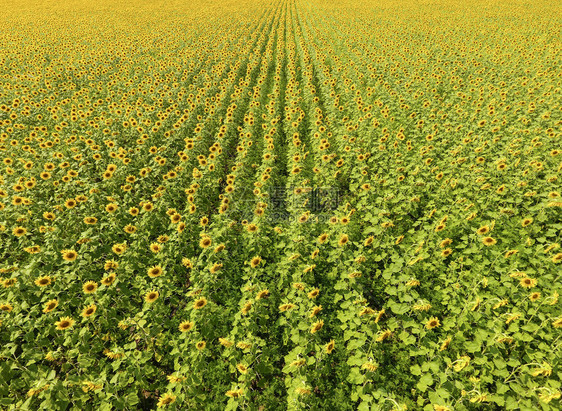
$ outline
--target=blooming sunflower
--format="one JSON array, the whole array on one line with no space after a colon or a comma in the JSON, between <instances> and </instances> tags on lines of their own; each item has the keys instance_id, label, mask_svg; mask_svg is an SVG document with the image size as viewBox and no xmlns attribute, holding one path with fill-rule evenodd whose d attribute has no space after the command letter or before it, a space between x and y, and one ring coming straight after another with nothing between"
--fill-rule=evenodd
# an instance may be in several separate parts
<instances>
[{"instance_id":1,"label":"blooming sunflower","mask_svg":"<svg viewBox=\"0 0 562 411\"><path fill-rule=\"evenodd\" d=\"M316 288L308 293L307 295L310 299L314 299L318 296L320 292L319 289Z\"/></svg>"},{"instance_id":2,"label":"blooming sunflower","mask_svg":"<svg viewBox=\"0 0 562 411\"><path fill-rule=\"evenodd\" d=\"M296 307L296 305L289 303L287 304L283 304L278 307L281 312L282 310L282 312L290 310Z\"/></svg>"},{"instance_id":3,"label":"blooming sunflower","mask_svg":"<svg viewBox=\"0 0 562 411\"><path fill-rule=\"evenodd\" d=\"M111 286L114 282L116 278L116 274L114 273L110 273L108 276L104 277L101 281L102 284L106 286Z\"/></svg>"},{"instance_id":4,"label":"blooming sunflower","mask_svg":"<svg viewBox=\"0 0 562 411\"><path fill-rule=\"evenodd\" d=\"M531 301L533 302L539 300L541 297L541 293L539 292L534 292L529 295L530 302Z\"/></svg>"},{"instance_id":5,"label":"blooming sunflower","mask_svg":"<svg viewBox=\"0 0 562 411\"><path fill-rule=\"evenodd\" d=\"M209 247L212 243L212 241L210 237L204 237L200 240L199 245L201 248L205 248Z\"/></svg>"},{"instance_id":6,"label":"blooming sunflower","mask_svg":"<svg viewBox=\"0 0 562 411\"><path fill-rule=\"evenodd\" d=\"M43 311L44 313L48 313L54 310L58 305L58 300L54 299L52 300L50 300L45 303Z\"/></svg>"},{"instance_id":7,"label":"blooming sunflower","mask_svg":"<svg viewBox=\"0 0 562 411\"><path fill-rule=\"evenodd\" d=\"M186 320L186 321L181 322L178 328L182 333L184 333L191 330L193 328L194 324L194 322Z\"/></svg>"},{"instance_id":8,"label":"blooming sunflower","mask_svg":"<svg viewBox=\"0 0 562 411\"><path fill-rule=\"evenodd\" d=\"M477 234L482 235L483 235L489 232L490 230L490 228L486 225L481 227L477 230Z\"/></svg>"},{"instance_id":9,"label":"blooming sunflower","mask_svg":"<svg viewBox=\"0 0 562 411\"><path fill-rule=\"evenodd\" d=\"M13 310L13 306L9 303L1 303L0 306L0 311L11 312Z\"/></svg>"},{"instance_id":10,"label":"blooming sunflower","mask_svg":"<svg viewBox=\"0 0 562 411\"><path fill-rule=\"evenodd\" d=\"M163 394L165 395L160 396L157 405L158 408L162 408L167 406L175 402L177 397L174 395L170 393Z\"/></svg>"},{"instance_id":11,"label":"blooming sunflower","mask_svg":"<svg viewBox=\"0 0 562 411\"><path fill-rule=\"evenodd\" d=\"M318 243L322 244L325 243L328 238L328 234L326 233L322 233L317 239Z\"/></svg>"},{"instance_id":12,"label":"blooming sunflower","mask_svg":"<svg viewBox=\"0 0 562 411\"><path fill-rule=\"evenodd\" d=\"M331 354L332 352L335 348L335 342L336 341L332 340L327 344L324 346L326 347L324 347L327 354Z\"/></svg>"},{"instance_id":13,"label":"blooming sunflower","mask_svg":"<svg viewBox=\"0 0 562 411\"><path fill-rule=\"evenodd\" d=\"M78 255L76 251L66 249L61 251L63 259L71 262L75 261Z\"/></svg>"},{"instance_id":14,"label":"blooming sunflower","mask_svg":"<svg viewBox=\"0 0 562 411\"><path fill-rule=\"evenodd\" d=\"M83 292L86 294L91 294L96 292L98 287L97 283L93 281L87 281L87 282L83 284Z\"/></svg>"},{"instance_id":15,"label":"blooming sunflower","mask_svg":"<svg viewBox=\"0 0 562 411\"><path fill-rule=\"evenodd\" d=\"M97 306L93 304L83 309L81 316L85 317L89 317L93 315L96 311L97 310Z\"/></svg>"},{"instance_id":16,"label":"blooming sunflower","mask_svg":"<svg viewBox=\"0 0 562 411\"><path fill-rule=\"evenodd\" d=\"M120 255L124 253L126 249L126 245L124 244L116 244L112 246L112 250L115 254Z\"/></svg>"},{"instance_id":17,"label":"blooming sunflower","mask_svg":"<svg viewBox=\"0 0 562 411\"><path fill-rule=\"evenodd\" d=\"M44 287L50 285L52 281L52 278L49 276L42 276L38 278L37 278L34 283L38 286L40 287Z\"/></svg>"},{"instance_id":18,"label":"blooming sunflower","mask_svg":"<svg viewBox=\"0 0 562 411\"><path fill-rule=\"evenodd\" d=\"M159 265L155 265L157 266L150 267L147 272L149 277L154 278L156 278L162 275L163 274L163 270Z\"/></svg>"},{"instance_id":19,"label":"blooming sunflower","mask_svg":"<svg viewBox=\"0 0 562 411\"><path fill-rule=\"evenodd\" d=\"M26 234L27 233L27 229L23 227L18 226L13 229L13 233L16 237L20 237Z\"/></svg>"},{"instance_id":20,"label":"blooming sunflower","mask_svg":"<svg viewBox=\"0 0 562 411\"><path fill-rule=\"evenodd\" d=\"M522 227L526 227L532 223L533 221L533 219L531 218L526 218L521 221L521 223Z\"/></svg>"},{"instance_id":21,"label":"blooming sunflower","mask_svg":"<svg viewBox=\"0 0 562 411\"><path fill-rule=\"evenodd\" d=\"M204 307L207 303L207 302L206 298L203 297L194 302L194 303L193 307L196 309L200 309Z\"/></svg>"},{"instance_id":22,"label":"blooming sunflower","mask_svg":"<svg viewBox=\"0 0 562 411\"><path fill-rule=\"evenodd\" d=\"M200 341L196 343L196 348L201 351L202 350L206 347L206 342L204 341Z\"/></svg>"},{"instance_id":23,"label":"blooming sunflower","mask_svg":"<svg viewBox=\"0 0 562 411\"><path fill-rule=\"evenodd\" d=\"M432 329L440 326L440 323L437 317L432 317L426 322L425 327L428 329Z\"/></svg>"},{"instance_id":24,"label":"blooming sunflower","mask_svg":"<svg viewBox=\"0 0 562 411\"><path fill-rule=\"evenodd\" d=\"M497 242L494 238L487 236L489 237L484 237L482 241L483 241L484 245L489 246L496 244Z\"/></svg>"},{"instance_id":25,"label":"blooming sunflower","mask_svg":"<svg viewBox=\"0 0 562 411\"><path fill-rule=\"evenodd\" d=\"M532 288L536 286L537 282L537 280L532 278L526 277L525 277L520 280L520 285L524 288Z\"/></svg>"},{"instance_id":26,"label":"blooming sunflower","mask_svg":"<svg viewBox=\"0 0 562 411\"><path fill-rule=\"evenodd\" d=\"M56 328L58 330L66 330L72 328L75 322L75 320L70 317L63 317L57 322L55 322Z\"/></svg>"},{"instance_id":27,"label":"blooming sunflower","mask_svg":"<svg viewBox=\"0 0 562 411\"><path fill-rule=\"evenodd\" d=\"M338 245L341 246L342 246L348 243L349 238L347 234L343 234L338 241Z\"/></svg>"},{"instance_id":28,"label":"blooming sunflower","mask_svg":"<svg viewBox=\"0 0 562 411\"><path fill-rule=\"evenodd\" d=\"M325 321L321 320L319 321L314 323L311 328L310 331L310 333L314 334L323 328L324 322Z\"/></svg>"},{"instance_id":29,"label":"blooming sunflower","mask_svg":"<svg viewBox=\"0 0 562 411\"><path fill-rule=\"evenodd\" d=\"M260 264L261 260L262 262L261 257L258 256L253 258L252 259L250 262L250 266L253 268L257 267Z\"/></svg>"},{"instance_id":30,"label":"blooming sunflower","mask_svg":"<svg viewBox=\"0 0 562 411\"><path fill-rule=\"evenodd\" d=\"M150 291L145 294L144 298L147 303L151 303L155 302L158 298L159 297L159 293L160 292L152 290L154 291Z\"/></svg>"}]
</instances>

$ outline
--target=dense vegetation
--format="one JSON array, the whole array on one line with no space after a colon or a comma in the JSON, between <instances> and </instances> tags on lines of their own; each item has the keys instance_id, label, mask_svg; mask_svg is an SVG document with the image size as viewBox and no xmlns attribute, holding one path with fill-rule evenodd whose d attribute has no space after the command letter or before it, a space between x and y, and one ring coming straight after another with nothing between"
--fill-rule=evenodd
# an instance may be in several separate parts
<instances>
[{"instance_id":1,"label":"dense vegetation","mask_svg":"<svg viewBox=\"0 0 562 411\"><path fill-rule=\"evenodd\" d=\"M108 409L389 410L561 409L562 323L559 294L562 285L561 108L560 3L544 1L338 1L316 0L166 1L0 0L0 254L0 407L4 409Z\"/></svg>"}]
</instances>

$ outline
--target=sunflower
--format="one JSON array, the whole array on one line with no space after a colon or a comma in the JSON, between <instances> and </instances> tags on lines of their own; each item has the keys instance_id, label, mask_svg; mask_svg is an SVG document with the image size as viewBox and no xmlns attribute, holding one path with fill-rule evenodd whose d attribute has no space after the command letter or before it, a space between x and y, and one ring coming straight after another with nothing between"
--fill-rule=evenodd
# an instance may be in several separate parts
<instances>
[{"instance_id":1,"label":"sunflower","mask_svg":"<svg viewBox=\"0 0 562 411\"><path fill-rule=\"evenodd\" d=\"M270 291L266 289L261 291L256 295L256 298L257 300L262 299L266 297L271 293L268 292Z\"/></svg>"},{"instance_id":2,"label":"sunflower","mask_svg":"<svg viewBox=\"0 0 562 411\"><path fill-rule=\"evenodd\" d=\"M510 250L505 253L504 258L509 258L514 255L518 253L520 251L516 250Z\"/></svg>"},{"instance_id":3,"label":"sunflower","mask_svg":"<svg viewBox=\"0 0 562 411\"><path fill-rule=\"evenodd\" d=\"M89 306L85 308L84 308L81 314L82 317L89 317L93 315L96 311L97 307L93 304Z\"/></svg>"},{"instance_id":4,"label":"sunflower","mask_svg":"<svg viewBox=\"0 0 562 411\"><path fill-rule=\"evenodd\" d=\"M13 310L13 306L9 303L1 303L0 306L0 311L11 312Z\"/></svg>"},{"instance_id":5,"label":"sunflower","mask_svg":"<svg viewBox=\"0 0 562 411\"><path fill-rule=\"evenodd\" d=\"M45 303L43 311L44 313L48 313L54 310L58 305L58 300L54 299L55 300L50 300Z\"/></svg>"},{"instance_id":6,"label":"sunflower","mask_svg":"<svg viewBox=\"0 0 562 411\"><path fill-rule=\"evenodd\" d=\"M204 341L200 341L196 343L196 348L201 351L201 350L205 349L206 345L206 342Z\"/></svg>"},{"instance_id":7,"label":"sunflower","mask_svg":"<svg viewBox=\"0 0 562 411\"><path fill-rule=\"evenodd\" d=\"M118 210L118 205L114 203L111 203L106 205L105 210L109 213L113 213Z\"/></svg>"},{"instance_id":8,"label":"sunflower","mask_svg":"<svg viewBox=\"0 0 562 411\"><path fill-rule=\"evenodd\" d=\"M229 390L224 394L227 396L233 398L238 398L244 395L244 390L240 388L240 389L233 390Z\"/></svg>"},{"instance_id":9,"label":"sunflower","mask_svg":"<svg viewBox=\"0 0 562 411\"><path fill-rule=\"evenodd\" d=\"M51 221L55 219L55 214L51 212L47 212L43 213L43 218L44 218Z\"/></svg>"},{"instance_id":10,"label":"sunflower","mask_svg":"<svg viewBox=\"0 0 562 411\"><path fill-rule=\"evenodd\" d=\"M104 265L104 269L107 271L112 270L116 270L119 266L119 265L116 261L112 260L106 260L105 264Z\"/></svg>"},{"instance_id":11,"label":"sunflower","mask_svg":"<svg viewBox=\"0 0 562 411\"><path fill-rule=\"evenodd\" d=\"M483 241L484 245L489 246L496 244L497 242L494 238L487 236L489 237L484 237L482 241Z\"/></svg>"},{"instance_id":12,"label":"sunflower","mask_svg":"<svg viewBox=\"0 0 562 411\"><path fill-rule=\"evenodd\" d=\"M529 297L530 301L534 302L541 298L541 293L539 292L534 292L529 295Z\"/></svg>"},{"instance_id":13,"label":"sunflower","mask_svg":"<svg viewBox=\"0 0 562 411\"><path fill-rule=\"evenodd\" d=\"M212 243L212 241L210 237L206 237L206 236L200 240L199 245L201 248L205 248L209 247Z\"/></svg>"},{"instance_id":14,"label":"sunflower","mask_svg":"<svg viewBox=\"0 0 562 411\"><path fill-rule=\"evenodd\" d=\"M110 273L108 276L104 277L101 281L102 284L108 287L109 286L111 286L114 282L116 278L116 274L114 273Z\"/></svg>"},{"instance_id":15,"label":"sunflower","mask_svg":"<svg viewBox=\"0 0 562 411\"><path fill-rule=\"evenodd\" d=\"M375 362L371 361L368 362L364 363L363 363L361 367L361 369L364 369L370 372L374 372L379 368L379 364Z\"/></svg>"},{"instance_id":16,"label":"sunflower","mask_svg":"<svg viewBox=\"0 0 562 411\"><path fill-rule=\"evenodd\" d=\"M83 284L83 292L86 294L91 294L96 292L98 287L97 283L93 281L87 281L87 282Z\"/></svg>"},{"instance_id":17,"label":"sunflower","mask_svg":"<svg viewBox=\"0 0 562 411\"><path fill-rule=\"evenodd\" d=\"M72 328L75 322L75 320L70 317L63 317L57 322L55 322L56 328L58 330L66 330Z\"/></svg>"},{"instance_id":18,"label":"sunflower","mask_svg":"<svg viewBox=\"0 0 562 411\"><path fill-rule=\"evenodd\" d=\"M483 235L489 232L490 230L488 226L486 225L481 227L477 230L477 234L482 235Z\"/></svg>"},{"instance_id":19,"label":"sunflower","mask_svg":"<svg viewBox=\"0 0 562 411\"><path fill-rule=\"evenodd\" d=\"M213 275L214 274L221 270L223 266L224 265L220 263L215 263L210 269L210 271Z\"/></svg>"},{"instance_id":20,"label":"sunflower","mask_svg":"<svg viewBox=\"0 0 562 411\"><path fill-rule=\"evenodd\" d=\"M124 227L124 231L129 234L136 232L137 228L133 225L129 224Z\"/></svg>"},{"instance_id":21,"label":"sunflower","mask_svg":"<svg viewBox=\"0 0 562 411\"><path fill-rule=\"evenodd\" d=\"M328 238L328 234L326 233L322 233L317 239L318 243L322 244L325 243Z\"/></svg>"},{"instance_id":22,"label":"sunflower","mask_svg":"<svg viewBox=\"0 0 562 411\"><path fill-rule=\"evenodd\" d=\"M175 402L177 397L174 395L169 393L163 394L165 395L160 396L157 405L158 408L162 408L167 406Z\"/></svg>"},{"instance_id":23,"label":"sunflower","mask_svg":"<svg viewBox=\"0 0 562 411\"><path fill-rule=\"evenodd\" d=\"M150 267L147 272L149 277L154 278L156 278L162 275L163 274L163 270L159 265L155 265L157 266Z\"/></svg>"},{"instance_id":24,"label":"sunflower","mask_svg":"<svg viewBox=\"0 0 562 411\"><path fill-rule=\"evenodd\" d=\"M204 307L207 303L207 299L203 297L194 302L194 306L193 304L194 309L200 309Z\"/></svg>"},{"instance_id":25,"label":"sunflower","mask_svg":"<svg viewBox=\"0 0 562 411\"><path fill-rule=\"evenodd\" d=\"M262 262L261 257L258 256L251 259L250 266L253 268L257 267L260 264L261 260Z\"/></svg>"},{"instance_id":26,"label":"sunflower","mask_svg":"<svg viewBox=\"0 0 562 411\"><path fill-rule=\"evenodd\" d=\"M428 329L432 329L440 326L440 324L439 320L435 317L432 317L426 322L425 327Z\"/></svg>"},{"instance_id":27,"label":"sunflower","mask_svg":"<svg viewBox=\"0 0 562 411\"><path fill-rule=\"evenodd\" d=\"M154 253L159 253L157 252L161 251L162 247L159 243L152 243L149 248L150 248L150 252L151 251Z\"/></svg>"},{"instance_id":28,"label":"sunflower","mask_svg":"<svg viewBox=\"0 0 562 411\"><path fill-rule=\"evenodd\" d=\"M156 301L158 299L159 295L158 291L153 291L155 290L151 291L150 291L145 294L144 298L147 303L152 303Z\"/></svg>"},{"instance_id":29,"label":"sunflower","mask_svg":"<svg viewBox=\"0 0 562 411\"><path fill-rule=\"evenodd\" d=\"M339 240L338 241L338 245L341 246L345 245L348 241L349 239L347 234L342 234Z\"/></svg>"},{"instance_id":30,"label":"sunflower","mask_svg":"<svg viewBox=\"0 0 562 411\"><path fill-rule=\"evenodd\" d=\"M13 234L18 237L20 237L26 234L27 233L27 229L23 227L18 227L20 226L13 228Z\"/></svg>"},{"instance_id":31,"label":"sunflower","mask_svg":"<svg viewBox=\"0 0 562 411\"><path fill-rule=\"evenodd\" d=\"M254 233L258 231L258 227L254 224L248 224L246 227L246 231L250 233Z\"/></svg>"},{"instance_id":32,"label":"sunflower","mask_svg":"<svg viewBox=\"0 0 562 411\"><path fill-rule=\"evenodd\" d=\"M180 323L179 328L178 326L180 332L184 333L191 330L193 328L194 324L195 323L187 320Z\"/></svg>"},{"instance_id":33,"label":"sunflower","mask_svg":"<svg viewBox=\"0 0 562 411\"><path fill-rule=\"evenodd\" d=\"M307 294L309 299L314 299L318 296L320 292L318 288L315 289L311 291Z\"/></svg>"},{"instance_id":34,"label":"sunflower","mask_svg":"<svg viewBox=\"0 0 562 411\"><path fill-rule=\"evenodd\" d=\"M34 283L38 286L40 287L44 287L50 285L52 281L52 277L48 276L42 276L38 278L37 278Z\"/></svg>"},{"instance_id":35,"label":"sunflower","mask_svg":"<svg viewBox=\"0 0 562 411\"><path fill-rule=\"evenodd\" d=\"M236 365L236 367L242 374L246 374L248 370L247 366L246 366L243 364L240 363Z\"/></svg>"},{"instance_id":36,"label":"sunflower","mask_svg":"<svg viewBox=\"0 0 562 411\"><path fill-rule=\"evenodd\" d=\"M451 248L447 248L445 249L441 252L441 256L446 257L450 255L451 253L452 255L453 250Z\"/></svg>"},{"instance_id":37,"label":"sunflower","mask_svg":"<svg viewBox=\"0 0 562 411\"><path fill-rule=\"evenodd\" d=\"M537 280L532 278L526 277L525 277L520 280L520 285L524 288L532 288L536 286L537 282Z\"/></svg>"},{"instance_id":38,"label":"sunflower","mask_svg":"<svg viewBox=\"0 0 562 411\"><path fill-rule=\"evenodd\" d=\"M314 334L323 328L324 322L325 321L321 320L319 321L314 323L311 328L310 331L310 333Z\"/></svg>"},{"instance_id":39,"label":"sunflower","mask_svg":"<svg viewBox=\"0 0 562 411\"><path fill-rule=\"evenodd\" d=\"M63 259L71 262L75 261L78 255L76 251L72 250L68 250L66 249L61 251Z\"/></svg>"},{"instance_id":40,"label":"sunflower","mask_svg":"<svg viewBox=\"0 0 562 411\"><path fill-rule=\"evenodd\" d=\"M227 339L223 338L220 338L218 339L220 344L227 348L231 347L234 343L231 341Z\"/></svg>"},{"instance_id":41,"label":"sunflower","mask_svg":"<svg viewBox=\"0 0 562 411\"><path fill-rule=\"evenodd\" d=\"M324 346L326 347L324 347L327 354L331 354L332 352L335 348L335 342L336 341L332 340L327 344Z\"/></svg>"},{"instance_id":42,"label":"sunflower","mask_svg":"<svg viewBox=\"0 0 562 411\"><path fill-rule=\"evenodd\" d=\"M552 257L552 262L556 264L562 262L562 253L558 253Z\"/></svg>"},{"instance_id":43,"label":"sunflower","mask_svg":"<svg viewBox=\"0 0 562 411\"><path fill-rule=\"evenodd\" d=\"M533 221L533 219L531 218L526 218L521 221L521 223L522 227L526 227L532 223Z\"/></svg>"},{"instance_id":44,"label":"sunflower","mask_svg":"<svg viewBox=\"0 0 562 411\"><path fill-rule=\"evenodd\" d=\"M67 201L66 199L65 206L69 209L70 209L74 208L77 204L76 200L72 199L68 199Z\"/></svg>"},{"instance_id":45,"label":"sunflower","mask_svg":"<svg viewBox=\"0 0 562 411\"><path fill-rule=\"evenodd\" d=\"M296 305L289 303L287 304L283 304L278 307L281 312L282 310L282 312L290 310L296 307Z\"/></svg>"},{"instance_id":46,"label":"sunflower","mask_svg":"<svg viewBox=\"0 0 562 411\"><path fill-rule=\"evenodd\" d=\"M448 246L453 243L452 239L448 238L444 239L440 244L440 247L443 248L447 247Z\"/></svg>"},{"instance_id":47,"label":"sunflower","mask_svg":"<svg viewBox=\"0 0 562 411\"><path fill-rule=\"evenodd\" d=\"M364 246L369 246L373 243L374 239L374 237L373 236L369 236L364 242Z\"/></svg>"},{"instance_id":48,"label":"sunflower","mask_svg":"<svg viewBox=\"0 0 562 411\"><path fill-rule=\"evenodd\" d=\"M120 255L124 253L126 249L126 244L116 244L112 246L112 250L115 254Z\"/></svg>"}]
</instances>

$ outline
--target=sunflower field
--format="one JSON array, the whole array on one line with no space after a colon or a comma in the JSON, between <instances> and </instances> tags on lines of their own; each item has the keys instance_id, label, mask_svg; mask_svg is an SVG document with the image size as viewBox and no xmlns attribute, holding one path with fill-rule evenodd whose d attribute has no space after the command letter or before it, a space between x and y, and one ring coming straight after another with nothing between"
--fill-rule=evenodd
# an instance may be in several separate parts
<instances>
[{"instance_id":1,"label":"sunflower field","mask_svg":"<svg viewBox=\"0 0 562 411\"><path fill-rule=\"evenodd\" d=\"M235 0L99 0L0 0L0 409L11 410L413 410L562 410L562 40L562 3L543 0L378 0Z\"/></svg>"}]
</instances>

